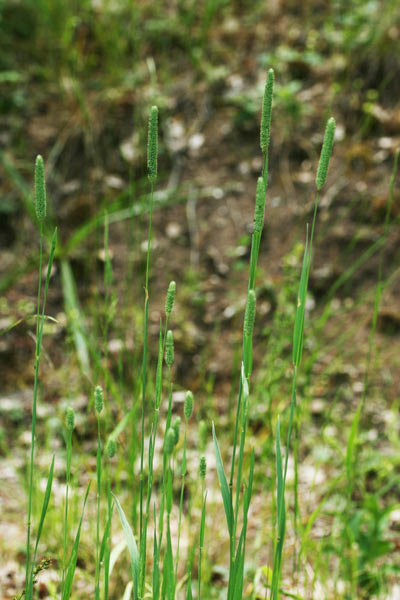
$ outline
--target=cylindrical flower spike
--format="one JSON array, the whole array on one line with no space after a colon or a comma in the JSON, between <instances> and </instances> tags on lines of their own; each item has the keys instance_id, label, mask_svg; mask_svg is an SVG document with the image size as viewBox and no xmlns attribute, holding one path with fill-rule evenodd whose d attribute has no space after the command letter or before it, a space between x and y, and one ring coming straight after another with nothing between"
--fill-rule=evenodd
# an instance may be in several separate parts
<instances>
[{"instance_id":1,"label":"cylindrical flower spike","mask_svg":"<svg viewBox=\"0 0 400 600\"><path fill-rule=\"evenodd\" d=\"M153 182L156 180L157 176L158 143L158 110L157 106L152 106L149 118L148 133L147 159L148 175L150 181Z\"/></svg>"},{"instance_id":2,"label":"cylindrical flower spike","mask_svg":"<svg viewBox=\"0 0 400 600\"><path fill-rule=\"evenodd\" d=\"M273 69L268 70L267 80L265 86L262 110L260 133L260 145L261 149L264 154L268 151L270 137L272 105L274 78L274 73Z\"/></svg>"},{"instance_id":3,"label":"cylindrical flower spike","mask_svg":"<svg viewBox=\"0 0 400 600\"><path fill-rule=\"evenodd\" d=\"M165 451L167 455L173 454L172 453L175 443L175 432L174 430L171 426L166 433L165 442Z\"/></svg>"},{"instance_id":4,"label":"cylindrical flower spike","mask_svg":"<svg viewBox=\"0 0 400 600\"><path fill-rule=\"evenodd\" d=\"M199 466L199 473L202 480L204 480L206 476L207 465L206 462L206 458L203 454L203 456L201 456Z\"/></svg>"},{"instance_id":5,"label":"cylindrical flower spike","mask_svg":"<svg viewBox=\"0 0 400 600\"><path fill-rule=\"evenodd\" d=\"M95 409L98 415L99 414L100 414L103 408L104 402L104 398L103 391L101 387L102 386L96 386L95 391Z\"/></svg>"},{"instance_id":6,"label":"cylindrical flower spike","mask_svg":"<svg viewBox=\"0 0 400 600\"><path fill-rule=\"evenodd\" d=\"M264 223L264 217L266 197L266 192L264 180L262 177L259 177L257 182L256 199L254 218L254 232L261 233Z\"/></svg>"},{"instance_id":7,"label":"cylindrical flower spike","mask_svg":"<svg viewBox=\"0 0 400 600\"><path fill-rule=\"evenodd\" d=\"M39 222L45 221L46 213L46 190L44 170L44 164L42 156L38 155L36 159L35 168L35 205L36 215Z\"/></svg>"},{"instance_id":8,"label":"cylindrical flower spike","mask_svg":"<svg viewBox=\"0 0 400 600\"><path fill-rule=\"evenodd\" d=\"M171 367L174 361L174 343L173 332L170 330L168 330L166 339L165 348L165 357L166 363L168 367Z\"/></svg>"},{"instance_id":9,"label":"cylindrical flower spike","mask_svg":"<svg viewBox=\"0 0 400 600\"><path fill-rule=\"evenodd\" d=\"M175 281L171 281L168 288L165 305L165 312L168 317L171 313L173 308L175 297L176 289L176 285Z\"/></svg>"},{"instance_id":10,"label":"cylindrical flower spike","mask_svg":"<svg viewBox=\"0 0 400 600\"><path fill-rule=\"evenodd\" d=\"M75 416L74 411L72 407L68 407L66 411L66 425L68 430L71 431L74 429L75 423Z\"/></svg>"},{"instance_id":11,"label":"cylindrical flower spike","mask_svg":"<svg viewBox=\"0 0 400 600\"><path fill-rule=\"evenodd\" d=\"M184 403L184 414L186 421L187 419L188 421L191 416L193 411L193 407L194 399L193 394L191 391L187 391Z\"/></svg>"},{"instance_id":12,"label":"cylindrical flower spike","mask_svg":"<svg viewBox=\"0 0 400 600\"><path fill-rule=\"evenodd\" d=\"M324 137L317 173L316 178L316 185L318 192L323 187L326 181L327 174L330 160L332 153L336 124L335 120L332 116L327 122Z\"/></svg>"},{"instance_id":13,"label":"cylindrical flower spike","mask_svg":"<svg viewBox=\"0 0 400 600\"><path fill-rule=\"evenodd\" d=\"M247 300L244 319L244 332L247 337L251 337L253 331L255 319L256 309L256 295L254 290L249 290Z\"/></svg>"},{"instance_id":14,"label":"cylindrical flower spike","mask_svg":"<svg viewBox=\"0 0 400 600\"><path fill-rule=\"evenodd\" d=\"M112 438L111 437L108 441L107 446L107 453L109 458L113 458L116 452L117 444L116 446L116 441Z\"/></svg>"},{"instance_id":15,"label":"cylindrical flower spike","mask_svg":"<svg viewBox=\"0 0 400 600\"><path fill-rule=\"evenodd\" d=\"M172 427L174 431L175 435L175 445L177 445L179 441L180 433L181 418L178 415L178 418L177 416L172 424Z\"/></svg>"}]
</instances>

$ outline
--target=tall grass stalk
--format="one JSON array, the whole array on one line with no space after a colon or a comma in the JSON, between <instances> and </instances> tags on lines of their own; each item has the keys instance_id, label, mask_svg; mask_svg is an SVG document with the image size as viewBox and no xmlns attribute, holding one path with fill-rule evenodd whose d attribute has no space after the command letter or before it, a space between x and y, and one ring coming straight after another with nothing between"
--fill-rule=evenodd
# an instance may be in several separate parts
<instances>
[{"instance_id":1,"label":"tall grass stalk","mask_svg":"<svg viewBox=\"0 0 400 600\"><path fill-rule=\"evenodd\" d=\"M199 543L198 573L198 596L199 600L201 599L201 591L202 569L202 555L204 547L205 528L206 510L206 506L207 492L205 492L205 481L207 465L205 456L200 457L199 473L201 481L201 490L202 506L200 526Z\"/></svg>"},{"instance_id":2,"label":"tall grass stalk","mask_svg":"<svg viewBox=\"0 0 400 600\"><path fill-rule=\"evenodd\" d=\"M220 454L214 426L213 431L214 443L217 461L217 471L223 497L230 541L228 600L236 598L243 582L236 577L242 557L246 532L243 527L238 546L236 538L238 524L243 472L244 453L248 414L249 380L252 369L252 334L254 325L256 300L255 283L259 251L264 221L266 190L268 179L268 151L270 138L274 76L274 71L270 69L267 76L261 117L260 136L260 145L263 155L263 162L262 173L257 183L256 200L254 218L254 230L252 238L249 270L248 293L244 322L242 352L242 364L237 401L233 440L232 458L228 486ZM235 502L233 502L234 482L236 490ZM235 480L236 457L237 459L237 472ZM239 440L239 453L237 458L237 450Z\"/></svg>"},{"instance_id":3,"label":"tall grass stalk","mask_svg":"<svg viewBox=\"0 0 400 600\"><path fill-rule=\"evenodd\" d=\"M55 251L57 238L57 228L54 232L52 239L46 278L43 301L41 311L41 291L43 256L43 224L46 217L46 207L47 203L46 194L46 188L44 172L44 165L42 157L40 155L36 157L35 170L35 210L40 232L39 268L37 301L36 320L36 342L35 355L34 384L32 410L31 446L29 474L28 517L27 524L26 557L25 589L28 589L29 577L31 563L30 559L31 541L32 500L34 492L34 459L36 428L36 421L39 375L39 370L42 346L44 315L50 278Z\"/></svg>"},{"instance_id":4,"label":"tall grass stalk","mask_svg":"<svg viewBox=\"0 0 400 600\"><path fill-rule=\"evenodd\" d=\"M282 554L286 528L285 501L285 492L292 433L294 424L296 406L298 370L301 362L304 338L304 327L307 291L311 265L312 247L314 237L320 191L325 184L330 160L332 154L335 130L335 120L331 117L327 122L316 179L316 194L310 240L308 242L308 227L302 268L300 280L297 306L293 337L293 351L292 355L293 365L293 372L289 419L283 472L280 445L280 431L278 422L277 431L276 459L277 463L277 502L278 534L275 547L271 591L271 600L277 600L279 596L279 586L282 564ZM299 501L295 497L295 505ZM295 459L295 468L297 465L297 459Z\"/></svg>"},{"instance_id":5,"label":"tall grass stalk","mask_svg":"<svg viewBox=\"0 0 400 600\"><path fill-rule=\"evenodd\" d=\"M61 594L64 588L66 564L68 526L69 492L70 482L71 466L72 444L72 435L75 423L74 411L70 406L66 412L67 445L66 472L66 485L65 498L64 521L63 546L63 562L62 571Z\"/></svg>"},{"instance_id":6,"label":"tall grass stalk","mask_svg":"<svg viewBox=\"0 0 400 600\"><path fill-rule=\"evenodd\" d=\"M157 178L158 144L158 108L154 105L150 111L148 130L147 160L148 176L150 183L151 193L150 200L148 233L146 263L145 282L144 328L142 375L141 442L140 465L139 500L140 504L139 509L140 513L139 518L139 523L140 539L143 535L143 519L144 475L144 446L145 424L146 393L147 377L148 314L149 306L149 275L152 232L153 206L154 200L154 185Z\"/></svg>"},{"instance_id":7,"label":"tall grass stalk","mask_svg":"<svg viewBox=\"0 0 400 600\"><path fill-rule=\"evenodd\" d=\"M187 442L187 433L188 423L193 411L193 395L191 391L187 391L184 404L184 409L185 427L184 434L183 451L181 471L181 486L179 508L178 533L176 558L175 573L175 579L177 580L179 560L180 548L181 529L183 509L183 500L185 485L186 470L187 466L186 464Z\"/></svg>"},{"instance_id":8,"label":"tall grass stalk","mask_svg":"<svg viewBox=\"0 0 400 600\"><path fill-rule=\"evenodd\" d=\"M96 527L96 558L95 581L95 599L99 600L100 596L100 570L101 566L100 561L100 521L101 499L102 467L101 436L101 426L100 417L104 404L103 390L100 386L96 386L95 391L95 408L97 424L97 444L96 467L97 489L97 504Z\"/></svg>"}]
</instances>

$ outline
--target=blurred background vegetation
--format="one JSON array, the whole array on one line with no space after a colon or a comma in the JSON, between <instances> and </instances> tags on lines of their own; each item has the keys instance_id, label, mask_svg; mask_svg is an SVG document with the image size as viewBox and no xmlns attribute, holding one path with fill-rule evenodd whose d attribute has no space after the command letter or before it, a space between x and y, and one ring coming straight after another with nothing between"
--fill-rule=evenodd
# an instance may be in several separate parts
<instances>
[{"instance_id":1,"label":"blurred background vegetation","mask_svg":"<svg viewBox=\"0 0 400 600\"><path fill-rule=\"evenodd\" d=\"M160 176L156 192L155 238L150 290L151 373L155 365L159 321L169 280L177 280L177 305L174 316L177 407L186 388L194 391L199 432L192 446L212 453L208 424L216 418L229 444L238 361L256 181L261 165L258 137L261 101L267 70L273 66L276 76L266 227L261 245L255 348L254 391L250 429L259 460L248 566L250 598L267 579L270 562L274 446L270 427L289 402L291 336L306 223L312 218L314 179L326 118L333 114L337 121L337 138L327 186L321 202L310 287L305 363L301 380L299 507L293 507L301 529L300 541L289 538L287 554L306 574L299 598L395 598L400 529L399 502L400 463L398 421L400 393L400 269L399 198L395 191L387 234L383 234L394 152L400 145L400 13L397 0L268 1L218 0L135 1L123 0L0 0L0 468L6 484L1 491L3 572L4 597L18 581L24 532L23 468L27 453L34 354L33 320L38 261L38 235L32 207L33 158L40 152L45 160L51 222L59 227L59 244L49 297L45 341L46 358L42 367L41 438L48 455L62 443L62 412L69 403L82 412L77 442L89 454L81 456L83 471L92 472L95 422L86 412L93 383L103 381L112 400L112 416L116 423L135 403L140 387L138 372L142 352L143 296L147 222L146 130L149 108L156 103L160 110ZM362 394L378 270L382 263L383 291L351 500L352 513L343 513L348 491L343 473L347 441L353 417ZM216 533L208 546L208 597L223 595L223 549ZM106 277L103 229L105 214L109 220L112 281ZM289 590L300 583L289 569L284 583ZM222 509L214 498L210 518ZM210 471L208 486L216 487L216 474ZM124 473L117 482L131 481L132 473ZM15 486L21 486L20 500L15 505Z\"/></svg>"}]
</instances>

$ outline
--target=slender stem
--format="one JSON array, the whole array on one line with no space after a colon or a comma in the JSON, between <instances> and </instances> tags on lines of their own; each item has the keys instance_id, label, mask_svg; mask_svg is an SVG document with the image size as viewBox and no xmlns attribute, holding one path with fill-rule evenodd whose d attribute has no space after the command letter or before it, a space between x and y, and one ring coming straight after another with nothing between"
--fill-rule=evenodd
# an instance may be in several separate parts
<instances>
[{"instance_id":1,"label":"slender stem","mask_svg":"<svg viewBox=\"0 0 400 600\"><path fill-rule=\"evenodd\" d=\"M68 429L67 438L67 451L66 474L66 489L65 500L64 523L64 528L63 551L63 560L62 579L61 590L63 594L65 579L66 560L67 546L68 517L68 504L69 496L70 476L71 464L72 442L72 430Z\"/></svg>"},{"instance_id":2,"label":"slender stem","mask_svg":"<svg viewBox=\"0 0 400 600\"><path fill-rule=\"evenodd\" d=\"M95 599L98 600L100 596L100 506L101 484L101 445L100 418L98 414L97 419L98 438L97 453L97 511L96 534L96 560L95 583Z\"/></svg>"},{"instance_id":3,"label":"slender stem","mask_svg":"<svg viewBox=\"0 0 400 600\"><path fill-rule=\"evenodd\" d=\"M30 566L30 553L31 531L32 505L32 498L34 490L33 481L34 459L35 436L36 428L36 413L38 388L40 356L41 348L40 329L39 325L40 321L41 283L42 275L43 249L43 223L40 221L40 240L39 263L38 291L37 300L36 329L35 371L34 374L34 384L32 410L31 450L30 455L29 482L28 516L27 529L26 560L25 589L28 589Z\"/></svg>"},{"instance_id":4,"label":"slender stem","mask_svg":"<svg viewBox=\"0 0 400 600\"><path fill-rule=\"evenodd\" d=\"M142 375L142 405L141 428L141 446L140 469L140 538L143 534L143 498L144 476L144 445L145 423L145 406L146 394L147 372L147 355L148 333L148 310L149 296L148 292L149 278L149 271L151 246L153 210L154 192L154 183L151 181L151 188L150 209L148 235L145 282L144 336L143 356Z\"/></svg>"},{"instance_id":5,"label":"slender stem","mask_svg":"<svg viewBox=\"0 0 400 600\"><path fill-rule=\"evenodd\" d=\"M178 567L179 559L180 543L181 531L181 526L183 507L183 501L185 481L186 471L186 458L187 436L187 421L185 421L184 445L183 450L182 470L181 475L182 476L180 497L179 512L178 530L177 551L176 557L175 576L175 580L177 580Z\"/></svg>"}]
</instances>

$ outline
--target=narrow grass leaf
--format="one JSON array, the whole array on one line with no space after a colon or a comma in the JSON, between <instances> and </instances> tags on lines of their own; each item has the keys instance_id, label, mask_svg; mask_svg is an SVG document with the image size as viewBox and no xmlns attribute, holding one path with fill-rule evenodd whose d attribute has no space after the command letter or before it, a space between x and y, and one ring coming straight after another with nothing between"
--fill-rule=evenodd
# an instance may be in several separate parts
<instances>
[{"instance_id":1,"label":"narrow grass leaf","mask_svg":"<svg viewBox=\"0 0 400 600\"><path fill-rule=\"evenodd\" d=\"M53 479L55 457L53 456L50 468L45 491L37 534L34 551L31 570L30 575L28 588L27 599L31 599L33 595L33 588L34 570L38 546L40 541L41 536L46 515L50 499Z\"/></svg>"},{"instance_id":2,"label":"narrow grass leaf","mask_svg":"<svg viewBox=\"0 0 400 600\"><path fill-rule=\"evenodd\" d=\"M119 514L123 530L131 560L131 565L133 585L134 600L138 600L138 587L139 565L139 556L135 539L131 528L128 522L124 512L118 500L114 494L112 494Z\"/></svg>"},{"instance_id":3,"label":"narrow grass leaf","mask_svg":"<svg viewBox=\"0 0 400 600\"><path fill-rule=\"evenodd\" d=\"M61 276L63 295L68 321L72 334L79 362L83 372L88 375L90 371L90 365L88 344L85 325L79 303L75 280L69 263L66 259L61 262Z\"/></svg>"},{"instance_id":4,"label":"narrow grass leaf","mask_svg":"<svg viewBox=\"0 0 400 600\"><path fill-rule=\"evenodd\" d=\"M233 529L233 510L232 505L231 498L225 473L222 460L218 443L216 436L214 423L212 423L212 431L214 443L216 459L217 472L221 490L227 523L229 534L231 538Z\"/></svg>"},{"instance_id":5,"label":"narrow grass leaf","mask_svg":"<svg viewBox=\"0 0 400 600\"><path fill-rule=\"evenodd\" d=\"M74 543L70 559L67 568L65 583L62 596L62 600L67 600L70 598L72 586L76 568L81 531L84 513L87 500L90 488L91 482L90 482L87 488L84 500L81 516Z\"/></svg>"}]
</instances>

